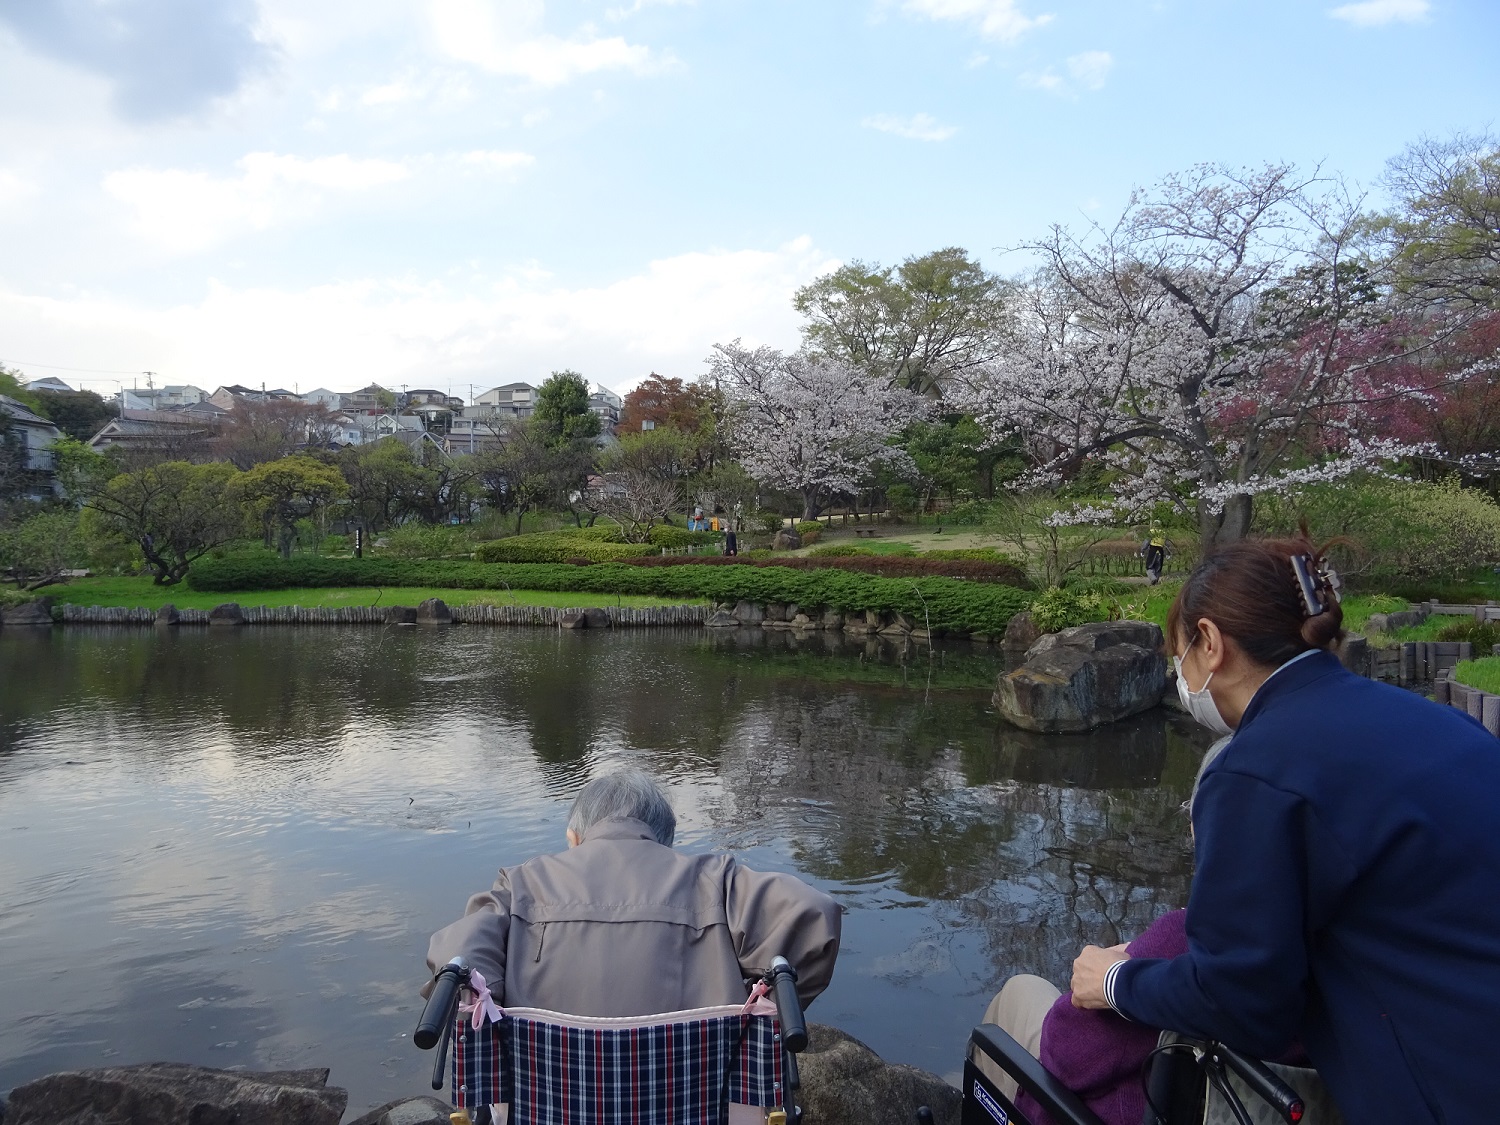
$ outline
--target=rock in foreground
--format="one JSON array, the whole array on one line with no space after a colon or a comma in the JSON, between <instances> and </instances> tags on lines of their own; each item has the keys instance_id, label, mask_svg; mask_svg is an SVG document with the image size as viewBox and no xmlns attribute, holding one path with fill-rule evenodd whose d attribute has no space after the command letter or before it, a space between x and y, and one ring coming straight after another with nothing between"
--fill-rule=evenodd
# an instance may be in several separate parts
<instances>
[{"instance_id":1,"label":"rock in foreground","mask_svg":"<svg viewBox=\"0 0 1500 1125\"><path fill-rule=\"evenodd\" d=\"M338 1125L347 1103L347 1091L327 1085L328 1069L275 1072L235 1072L170 1063L137 1065L55 1073L13 1089L5 1108L4 1125L153 1125L157 1123L190 1122L196 1125Z\"/></svg>"},{"instance_id":2,"label":"rock in foreground","mask_svg":"<svg viewBox=\"0 0 1500 1125\"><path fill-rule=\"evenodd\" d=\"M805 1120L823 1125L911 1125L919 1106L930 1106L936 1125L957 1125L962 1093L934 1074L909 1065L888 1063L863 1043L835 1027L810 1024L808 1049L797 1058L802 1085L796 1101L803 1107Z\"/></svg>"},{"instance_id":3,"label":"rock in foreground","mask_svg":"<svg viewBox=\"0 0 1500 1125\"><path fill-rule=\"evenodd\" d=\"M1081 732L1146 710L1159 704L1164 690L1166 661L1162 653L1162 633L1156 625L1147 622L1123 621L1086 624L1043 636L1027 650L1024 665L998 679L994 703L1008 720L1024 729L1048 733Z\"/></svg>"}]
</instances>

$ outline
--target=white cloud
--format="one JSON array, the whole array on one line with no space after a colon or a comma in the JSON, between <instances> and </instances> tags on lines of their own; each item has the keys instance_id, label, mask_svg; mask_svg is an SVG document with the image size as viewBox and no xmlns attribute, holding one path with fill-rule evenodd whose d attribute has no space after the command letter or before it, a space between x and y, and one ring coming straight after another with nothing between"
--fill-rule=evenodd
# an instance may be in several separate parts
<instances>
[{"instance_id":1,"label":"white cloud","mask_svg":"<svg viewBox=\"0 0 1500 1125\"><path fill-rule=\"evenodd\" d=\"M1096 90L1103 87L1113 64L1112 56L1106 51L1093 50L1070 56L1066 61L1068 72L1079 85L1088 90Z\"/></svg>"},{"instance_id":2,"label":"white cloud","mask_svg":"<svg viewBox=\"0 0 1500 1125\"><path fill-rule=\"evenodd\" d=\"M60 299L0 291L0 335L16 355L41 355L78 366L150 368L166 380L207 386L258 380L271 368L281 383L351 389L376 379L391 385L405 381L466 391L468 382L489 386L519 378L537 382L553 369L570 366L622 392L652 370L695 378L712 344L742 336L748 343L796 347L799 321L790 300L797 287L840 264L818 252L805 236L772 250L704 251L653 261L638 273L597 287L563 288L539 269L460 287L451 282L371 279L299 289L234 289L214 281L202 302L158 309L105 295Z\"/></svg>"},{"instance_id":3,"label":"white cloud","mask_svg":"<svg viewBox=\"0 0 1500 1125\"><path fill-rule=\"evenodd\" d=\"M695 4L697 0L634 0L630 5L608 9L606 13L607 18L617 21L627 18L640 12L647 7L663 7Z\"/></svg>"},{"instance_id":4,"label":"white cloud","mask_svg":"<svg viewBox=\"0 0 1500 1125\"><path fill-rule=\"evenodd\" d=\"M8 170L0 169L0 208L6 208L17 204L36 195L39 189L36 184Z\"/></svg>"},{"instance_id":5,"label":"white cloud","mask_svg":"<svg viewBox=\"0 0 1500 1125\"><path fill-rule=\"evenodd\" d=\"M102 182L106 192L132 211L131 231L163 252L182 254L204 250L240 235L314 217L331 197L359 195L407 180L417 172L445 161L428 156L399 161L355 158L344 154L312 158L258 151L236 162L242 173L234 177L215 176L206 172L177 169L136 168L112 172ZM529 153L480 151L456 157L458 164L485 171L513 171L534 162Z\"/></svg>"},{"instance_id":6,"label":"white cloud","mask_svg":"<svg viewBox=\"0 0 1500 1125\"><path fill-rule=\"evenodd\" d=\"M1362 2L1350 3L1331 9L1328 14L1333 18L1343 20L1358 26L1380 26L1394 22L1417 22L1426 18L1431 8L1429 0L1362 0Z\"/></svg>"},{"instance_id":7,"label":"white cloud","mask_svg":"<svg viewBox=\"0 0 1500 1125\"><path fill-rule=\"evenodd\" d=\"M1022 72L1017 79L1020 85L1065 97L1076 98L1079 89L1092 91L1102 89L1113 66L1113 59L1109 52L1095 50L1084 52L1069 57L1064 61L1069 78L1065 77L1049 66L1046 70Z\"/></svg>"},{"instance_id":8,"label":"white cloud","mask_svg":"<svg viewBox=\"0 0 1500 1125\"><path fill-rule=\"evenodd\" d=\"M613 70L646 73L660 65L647 48L629 43L619 36L599 38L586 27L580 37L565 39L541 32L543 0L507 0L499 4L478 0L431 0L429 12L438 46L455 58L496 74L523 77L540 86L557 86L581 75Z\"/></svg>"},{"instance_id":9,"label":"white cloud","mask_svg":"<svg viewBox=\"0 0 1500 1125\"><path fill-rule=\"evenodd\" d=\"M975 24L984 36L1003 42L1013 42L1025 33L1052 21L1053 15L1026 16L1017 8L1017 0L902 0L902 11L935 20L963 22Z\"/></svg>"},{"instance_id":10,"label":"white cloud","mask_svg":"<svg viewBox=\"0 0 1500 1125\"><path fill-rule=\"evenodd\" d=\"M885 114L870 115L862 120L861 126L909 139L933 142L946 141L958 131L956 126L943 125L927 113L919 113L903 117Z\"/></svg>"}]
</instances>

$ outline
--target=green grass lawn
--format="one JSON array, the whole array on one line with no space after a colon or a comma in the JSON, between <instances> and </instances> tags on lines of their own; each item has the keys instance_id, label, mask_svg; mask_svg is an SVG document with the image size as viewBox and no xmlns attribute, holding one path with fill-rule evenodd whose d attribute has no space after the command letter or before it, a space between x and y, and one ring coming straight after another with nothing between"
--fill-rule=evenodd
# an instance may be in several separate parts
<instances>
[{"instance_id":1,"label":"green grass lawn","mask_svg":"<svg viewBox=\"0 0 1500 1125\"><path fill-rule=\"evenodd\" d=\"M366 587L290 589L233 593L193 591L184 585L155 586L149 578L95 577L50 587L38 592L64 603L92 606L157 608L170 603L181 609L209 609L224 602L237 602L244 606L284 606L321 607L414 605L435 596L454 606L484 603L500 605L515 604L560 607L582 607L616 605L634 607L703 603L703 599L680 598L666 599L651 596L517 590L468 590L396 587L381 589Z\"/></svg>"},{"instance_id":2,"label":"green grass lawn","mask_svg":"<svg viewBox=\"0 0 1500 1125\"><path fill-rule=\"evenodd\" d=\"M1453 670L1453 678L1463 684L1494 694L1500 694L1500 657L1490 656L1479 659L1459 662Z\"/></svg>"}]
</instances>

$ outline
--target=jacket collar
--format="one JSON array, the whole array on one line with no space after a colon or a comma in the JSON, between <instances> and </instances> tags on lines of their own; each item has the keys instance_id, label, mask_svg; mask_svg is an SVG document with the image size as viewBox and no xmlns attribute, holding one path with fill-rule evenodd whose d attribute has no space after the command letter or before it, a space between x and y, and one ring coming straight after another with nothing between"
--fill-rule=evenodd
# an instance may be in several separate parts
<instances>
[{"instance_id":1,"label":"jacket collar","mask_svg":"<svg viewBox=\"0 0 1500 1125\"><path fill-rule=\"evenodd\" d=\"M584 835L583 844L601 840L628 840L643 839L654 843L658 843L654 834L648 825L639 819L623 817L614 817L600 821L591 826Z\"/></svg>"},{"instance_id":2,"label":"jacket collar","mask_svg":"<svg viewBox=\"0 0 1500 1125\"><path fill-rule=\"evenodd\" d=\"M1280 668L1258 689L1245 711L1236 732L1242 731L1264 709L1275 704L1278 700L1344 669L1338 658L1332 652L1323 651L1314 653Z\"/></svg>"}]
</instances>

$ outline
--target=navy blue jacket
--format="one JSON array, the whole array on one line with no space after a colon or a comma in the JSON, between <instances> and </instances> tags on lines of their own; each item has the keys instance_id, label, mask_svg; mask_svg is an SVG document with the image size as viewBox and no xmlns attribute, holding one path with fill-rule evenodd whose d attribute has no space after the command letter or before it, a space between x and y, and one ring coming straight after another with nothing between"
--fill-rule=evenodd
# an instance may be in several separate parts
<instances>
[{"instance_id":1,"label":"navy blue jacket","mask_svg":"<svg viewBox=\"0 0 1500 1125\"><path fill-rule=\"evenodd\" d=\"M1172 960L1131 960L1119 970L1113 989L1117 1009L1134 1020L1225 1043L1263 1057L1278 1055L1299 1035L1350 1125L1378 1122L1463 1124L1500 1121L1500 742L1461 712L1349 673L1330 654L1318 653L1281 669L1254 696L1231 743L1204 776L1194 808L1196 871L1187 912L1188 953Z\"/></svg>"}]
</instances>

